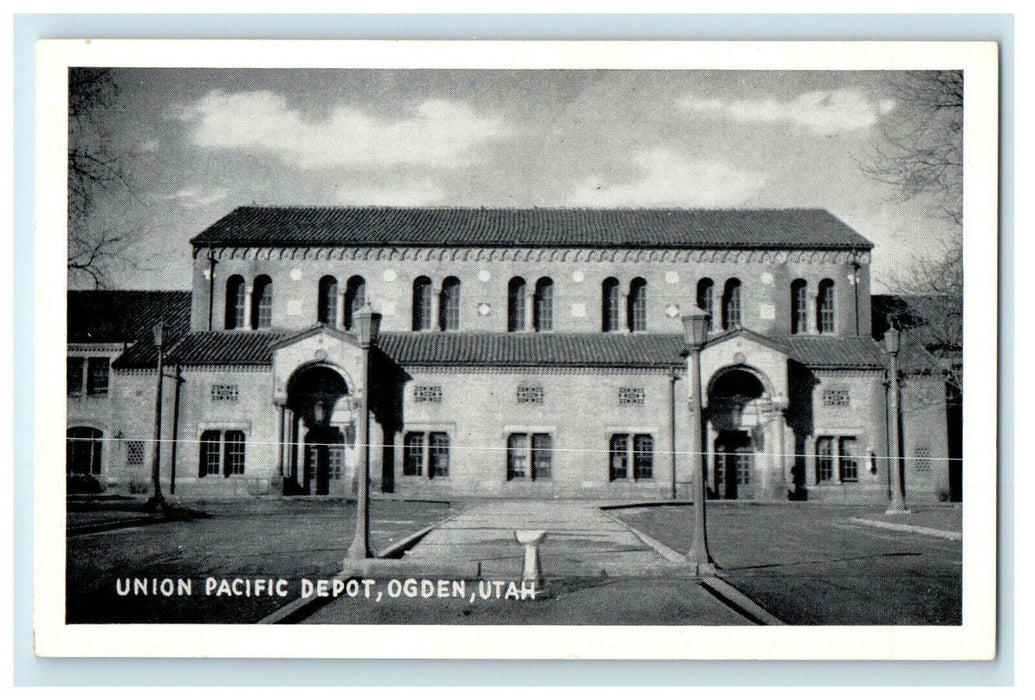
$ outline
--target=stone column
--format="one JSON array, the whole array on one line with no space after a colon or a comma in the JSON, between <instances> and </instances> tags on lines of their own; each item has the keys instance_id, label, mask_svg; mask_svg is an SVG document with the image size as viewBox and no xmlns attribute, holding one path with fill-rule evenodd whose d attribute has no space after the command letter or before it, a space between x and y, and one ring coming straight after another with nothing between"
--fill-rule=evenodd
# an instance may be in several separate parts
<instances>
[{"instance_id":1,"label":"stone column","mask_svg":"<svg viewBox=\"0 0 1035 700\"><path fill-rule=\"evenodd\" d=\"M629 331L631 330L628 304L629 296L628 292L623 292L620 294L619 315L619 330Z\"/></svg>"},{"instance_id":2,"label":"stone column","mask_svg":"<svg viewBox=\"0 0 1035 700\"><path fill-rule=\"evenodd\" d=\"M810 334L816 334L819 332L818 325L818 290L810 285L807 289L808 300L807 311L807 332Z\"/></svg>"},{"instance_id":3,"label":"stone column","mask_svg":"<svg viewBox=\"0 0 1035 700\"><path fill-rule=\"evenodd\" d=\"M535 329L534 322L534 291L527 291L530 289L526 286L525 302L524 307L525 311L524 316L524 324L522 330L526 331Z\"/></svg>"},{"instance_id":4,"label":"stone column","mask_svg":"<svg viewBox=\"0 0 1035 700\"><path fill-rule=\"evenodd\" d=\"M279 475L283 478L285 475L285 428L286 412L285 403L283 399L274 400L278 410L278 469Z\"/></svg>"},{"instance_id":5,"label":"stone column","mask_svg":"<svg viewBox=\"0 0 1035 700\"><path fill-rule=\"evenodd\" d=\"M336 299L336 306L334 322L335 328L344 329L344 318L346 298L346 291L343 285L342 287L339 287L339 293Z\"/></svg>"},{"instance_id":6,"label":"stone column","mask_svg":"<svg viewBox=\"0 0 1035 700\"><path fill-rule=\"evenodd\" d=\"M254 329L252 322L253 316L252 309L253 287L249 284L246 288L246 294L244 314L245 314L244 319L242 319L242 327Z\"/></svg>"}]
</instances>

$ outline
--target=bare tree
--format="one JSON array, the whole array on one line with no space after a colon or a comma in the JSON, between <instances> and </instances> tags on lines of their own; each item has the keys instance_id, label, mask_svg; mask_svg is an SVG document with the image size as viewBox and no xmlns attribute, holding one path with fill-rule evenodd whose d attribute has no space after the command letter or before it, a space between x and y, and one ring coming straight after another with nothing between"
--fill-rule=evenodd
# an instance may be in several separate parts
<instances>
[{"instance_id":1,"label":"bare tree","mask_svg":"<svg viewBox=\"0 0 1035 700\"><path fill-rule=\"evenodd\" d=\"M904 201L923 195L931 197L940 210L939 214L960 225L962 221L962 168L963 106L964 79L961 71L914 71L892 74L889 87L895 103L893 108L882 120L876 141L861 163L862 170L875 179L893 186L898 198Z\"/></svg>"},{"instance_id":2,"label":"bare tree","mask_svg":"<svg viewBox=\"0 0 1035 700\"><path fill-rule=\"evenodd\" d=\"M85 281L96 287L103 287L113 264L126 261L127 251L132 241L132 230L123 222L116 223L97 207L100 198L130 197L133 193L125 172L126 156L113 147L107 116L117 102L119 91L113 70L104 68L70 68L69 73L68 209L68 253L67 264L70 280Z\"/></svg>"}]
</instances>

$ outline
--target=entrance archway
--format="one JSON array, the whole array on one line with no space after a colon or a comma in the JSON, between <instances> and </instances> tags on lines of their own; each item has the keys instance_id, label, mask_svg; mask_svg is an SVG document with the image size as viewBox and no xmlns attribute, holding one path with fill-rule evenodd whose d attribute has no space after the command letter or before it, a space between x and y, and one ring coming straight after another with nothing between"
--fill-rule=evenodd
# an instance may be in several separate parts
<instances>
[{"instance_id":1,"label":"entrance archway","mask_svg":"<svg viewBox=\"0 0 1035 700\"><path fill-rule=\"evenodd\" d=\"M709 384L707 418L709 426L709 448L712 453L710 478L712 497L724 499L757 498L756 456L764 450L763 413L768 408L769 395L761 378L746 368L737 367L726 370L716 375Z\"/></svg>"},{"instance_id":2,"label":"entrance archway","mask_svg":"<svg viewBox=\"0 0 1035 700\"><path fill-rule=\"evenodd\" d=\"M295 493L325 495L339 490L345 475L346 445L351 440L352 426L351 403L348 383L337 370L326 365L313 365L296 370L288 382L286 407L290 413L291 450L284 488L286 494Z\"/></svg>"}]
</instances>

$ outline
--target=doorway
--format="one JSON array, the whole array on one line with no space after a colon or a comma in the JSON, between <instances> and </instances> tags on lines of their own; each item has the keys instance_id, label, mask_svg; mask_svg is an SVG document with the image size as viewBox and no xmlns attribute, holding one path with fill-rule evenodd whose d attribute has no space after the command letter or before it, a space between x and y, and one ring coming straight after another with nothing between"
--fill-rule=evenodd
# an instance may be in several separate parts
<instances>
[{"instance_id":1,"label":"doorway","mask_svg":"<svg viewBox=\"0 0 1035 700\"><path fill-rule=\"evenodd\" d=\"M714 479L716 498L735 500L751 487L754 456L754 450L749 432L740 430L721 430L714 444Z\"/></svg>"},{"instance_id":2,"label":"doorway","mask_svg":"<svg viewBox=\"0 0 1035 700\"><path fill-rule=\"evenodd\" d=\"M344 437L338 428L332 427L317 426L307 432L305 439L305 483L315 483L314 495L328 495L331 491L332 483L340 481L343 477L345 464Z\"/></svg>"}]
</instances>

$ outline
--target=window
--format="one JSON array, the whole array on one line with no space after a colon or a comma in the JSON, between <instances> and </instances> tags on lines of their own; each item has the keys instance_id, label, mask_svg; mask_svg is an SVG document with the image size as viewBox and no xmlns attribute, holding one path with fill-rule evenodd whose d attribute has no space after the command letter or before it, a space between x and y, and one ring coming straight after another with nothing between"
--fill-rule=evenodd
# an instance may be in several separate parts
<instances>
[{"instance_id":1,"label":"window","mask_svg":"<svg viewBox=\"0 0 1035 700\"><path fill-rule=\"evenodd\" d=\"M210 390L210 395L211 401L216 402L224 401L229 402L234 402L238 401L238 396L239 392L238 385L234 384L212 384Z\"/></svg>"},{"instance_id":2,"label":"window","mask_svg":"<svg viewBox=\"0 0 1035 700\"><path fill-rule=\"evenodd\" d=\"M337 322L338 296L338 283L336 278L332 276L323 276L319 282L318 299L318 322L324 324L335 326Z\"/></svg>"},{"instance_id":3,"label":"window","mask_svg":"<svg viewBox=\"0 0 1035 700\"><path fill-rule=\"evenodd\" d=\"M634 480L653 479L653 438L649 435L636 435L634 439L633 466Z\"/></svg>"},{"instance_id":4,"label":"window","mask_svg":"<svg viewBox=\"0 0 1035 700\"><path fill-rule=\"evenodd\" d=\"M825 407L850 407L850 395L848 389L824 389L822 396L822 402Z\"/></svg>"},{"instance_id":5,"label":"window","mask_svg":"<svg viewBox=\"0 0 1035 700\"><path fill-rule=\"evenodd\" d=\"M520 277L513 277L508 284L508 332L524 331L526 326L525 315L525 308L526 286L525 280Z\"/></svg>"},{"instance_id":6,"label":"window","mask_svg":"<svg viewBox=\"0 0 1035 700\"><path fill-rule=\"evenodd\" d=\"M733 278L726 282L722 302L722 327L724 331L741 327L741 282L737 279Z\"/></svg>"},{"instance_id":7,"label":"window","mask_svg":"<svg viewBox=\"0 0 1035 700\"><path fill-rule=\"evenodd\" d=\"M127 448L127 465L132 466L140 466L144 464L144 442L139 440L132 440L126 442Z\"/></svg>"},{"instance_id":8,"label":"window","mask_svg":"<svg viewBox=\"0 0 1035 700\"><path fill-rule=\"evenodd\" d=\"M827 436L816 438L816 473L817 483L829 483L834 481L836 475L838 482L857 482L859 478L859 458L857 454L857 439L853 437L842 437L838 438Z\"/></svg>"},{"instance_id":9,"label":"window","mask_svg":"<svg viewBox=\"0 0 1035 700\"><path fill-rule=\"evenodd\" d=\"M652 436L647 434L617 434L611 436L609 444L609 479L612 481L629 479L630 473L629 467L632 463L632 476L634 480L648 480L653 479L653 449L654 441Z\"/></svg>"},{"instance_id":10,"label":"window","mask_svg":"<svg viewBox=\"0 0 1035 700\"><path fill-rule=\"evenodd\" d=\"M542 404L544 401L544 390L542 386L538 385L518 385L516 392L516 401L520 404Z\"/></svg>"},{"instance_id":11,"label":"window","mask_svg":"<svg viewBox=\"0 0 1035 700\"><path fill-rule=\"evenodd\" d=\"M550 479L552 475L552 437L545 433L515 433L508 436L507 441L507 480L541 480Z\"/></svg>"},{"instance_id":12,"label":"window","mask_svg":"<svg viewBox=\"0 0 1035 700\"><path fill-rule=\"evenodd\" d=\"M273 288L272 281L267 275L261 275L255 279L253 295L252 329L266 329L271 327L272 317L272 302Z\"/></svg>"},{"instance_id":13,"label":"window","mask_svg":"<svg viewBox=\"0 0 1035 700\"><path fill-rule=\"evenodd\" d=\"M647 283L643 278L635 278L630 284L630 290L628 300L628 315L629 331L638 332L646 331L646 306Z\"/></svg>"},{"instance_id":14,"label":"window","mask_svg":"<svg viewBox=\"0 0 1035 700\"><path fill-rule=\"evenodd\" d=\"M620 405L637 404L645 404L645 389L641 387L631 388L633 387L620 387L618 390L618 402Z\"/></svg>"},{"instance_id":15,"label":"window","mask_svg":"<svg viewBox=\"0 0 1035 700\"><path fill-rule=\"evenodd\" d=\"M103 438L102 431L87 427L77 427L66 430L66 473L70 475L97 475L101 473L101 462Z\"/></svg>"},{"instance_id":16,"label":"window","mask_svg":"<svg viewBox=\"0 0 1035 700\"><path fill-rule=\"evenodd\" d=\"M345 456L343 444L327 444L328 466L328 479L333 480L341 480L344 474Z\"/></svg>"},{"instance_id":17,"label":"window","mask_svg":"<svg viewBox=\"0 0 1035 700\"><path fill-rule=\"evenodd\" d=\"M619 282L616 278L610 277L603 281L602 286L602 330L605 332L611 332L620 330L620 293Z\"/></svg>"},{"instance_id":18,"label":"window","mask_svg":"<svg viewBox=\"0 0 1035 700\"><path fill-rule=\"evenodd\" d=\"M108 393L109 379L109 370L110 360L106 357L94 357L87 360L87 395L104 395Z\"/></svg>"},{"instance_id":19,"label":"window","mask_svg":"<svg viewBox=\"0 0 1035 700\"><path fill-rule=\"evenodd\" d=\"M244 329L246 321L246 291L244 278L239 275L232 275L227 282L225 317L225 329Z\"/></svg>"},{"instance_id":20,"label":"window","mask_svg":"<svg viewBox=\"0 0 1035 700\"><path fill-rule=\"evenodd\" d=\"M792 334L802 334L808 332L808 308L807 285L806 281L802 279L795 279L791 285L791 306L792 310L791 321L791 330Z\"/></svg>"},{"instance_id":21,"label":"window","mask_svg":"<svg viewBox=\"0 0 1035 700\"><path fill-rule=\"evenodd\" d=\"M406 434L404 442L404 453L403 476L421 476L423 473L424 451L424 433L411 433Z\"/></svg>"},{"instance_id":22,"label":"window","mask_svg":"<svg viewBox=\"0 0 1035 700\"><path fill-rule=\"evenodd\" d=\"M442 399L442 387L439 385L416 385L414 389L414 398L416 403L441 403Z\"/></svg>"},{"instance_id":23,"label":"window","mask_svg":"<svg viewBox=\"0 0 1035 700\"><path fill-rule=\"evenodd\" d=\"M834 281L825 279L820 282L818 289L817 304L817 328L819 333L835 333L835 316Z\"/></svg>"},{"instance_id":24,"label":"window","mask_svg":"<svg viewBox=\"0 0 1035 700\"><path fill-rule=\"evenodd\" d=\"M553 281L549 278L542 278L537 281L534 295L533 314L533 324L535 331L540 332L553 330Z\"/></svg>"},{"instance_id":25,"label":"window","mask_svg":"<svg viewBox=\"0 0 1035 700\"><path fill-rule=\"evenodd\" d=\"M431 280L425 276L420 276L413 283L412 316L412 330L417 331L431 330L433 321L432 284Z\"/></svg>"},{"instance_id":26,"label":"window","mask_svg":"<svg viewBox=\"0 0 1035 700\"><path fill-rule=\"evenodd\" d=\"M81 396L83 389L84 358L78 357L67 357L67 364L66 383L68 396Z\"/></svg>"},{"instance_id":27,"label":"window","mask_svg":"<svg viewBox=\"0 0 1035 700\"><path fill-rule=\"evenodd\" d=\"M715 471L716 489L722 491L725 484L727 469L732 465L733 477L738 485L749 485L751 481L751 470L753 458L753 453L750 447L742 446L736 448L731 452L718 452L715 456Z\"/></svg>"},{"instance_id":28,"label":"window","mask_svg":"<svg viewBox=\"0 0 1035 700\"><path fill-rule=\"evenodd\" d=\"M201 434L199 457L199 477L223 475L225 477L244 474L245 470L245 435L243 431L237 430L206 430Z\"/></svg>"},{"instance_id":29,"label":"window","mask_svg":"<svg viewBox=\"0 0 1035 700\"><path fill-rule=\"evenodd\" d=\"M352 330L354 316L366 303L365 281L363 277L359 276L351 276L347 282L343 310L343 325L346 330Z\"/></svg>"},{"instance_id":30,"label":"window","mask_svg":"<svg viewBox=\"0 0 1035 700\"><path fill-rule=\"evenodd\" d=\"M109 386L110 359L106 357L83 358L79 357L68 357L66 368L66 386L68 396L77 397L82 396L85 388L86 394L90 396L102 396L108 394Z\"/></svg>"},{"instance_id":31,"label":"window","mask_svg":"<svg viewBox=\"0 0 1035 700\"><path fill-rule=\"evenodd\" d=\"M828 482L833 480L835 455L835 447L834 438L828 437L819 437L816 441L817 475L817 483Z\"/></svg>"},{"instance_id":32,"label":"window","mask_svg":"<svg viewBox=\"0 0 1035 700\"><path fill-rule=\"evenodd\" d=\"M460 280L455 277L447 277L443 282L442 290L440 296L440 329L444 331L459 330L460 324Z\"/></svg>"},{"instance_id":33,"label":"window","mask_svg":"<svg viewBox=\"0 0 1035 700\"><path fill-rule=\"evenodd\" d=\"M403 476L421 476L426 473L429 478L449 477L449 438L446 432L407 432L404 439L403 470Z\"/></svg>"},{"instance_id":34,"label":"window","mask_svg":"<svg viewBox=\"0 0 1035 700\"><path fill-rule=\"evenodd\" d=\"M714 298L714 283L712 279L708 278L704 278L699 280L697 285L696 300L697 307L704 311L708 314L708 330L711 331L715 329Z\"/></svg>"}]
</instances>

